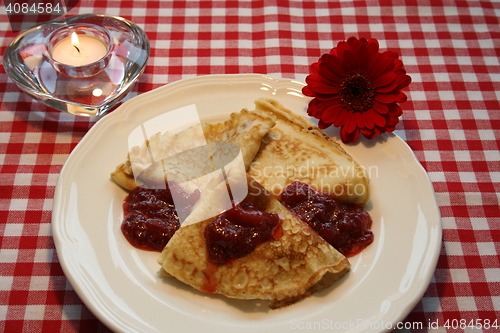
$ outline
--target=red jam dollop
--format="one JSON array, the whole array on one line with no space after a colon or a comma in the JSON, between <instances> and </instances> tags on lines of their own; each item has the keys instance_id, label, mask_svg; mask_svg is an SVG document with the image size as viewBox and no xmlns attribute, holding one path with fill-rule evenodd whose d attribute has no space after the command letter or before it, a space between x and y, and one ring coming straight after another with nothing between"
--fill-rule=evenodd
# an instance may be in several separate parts
<instances>
[{"instance_id":1,"label":"red jam dollop","mask_svg":"<svg viewBox=\"0 0 500 333\"><path fill-rule=\"evenodd\" d=\"M123 203L124 215L124 219L121 225L121 229L125 237L131 245L140 249L154 251L162 251L162 250L180 226L178 215L173 200L171 191L175 191L176 195L182 197L183 203L182 208L190 210L199 197L199 192L195 192L191 194L186 193L181 187L169 181L167 189L153 189L138 187L131 191Z\"/></svg>"},{"instance_id":2,"label":"red jam dollop","mask_svg":"<svg viewBox=\"0 0 500 333\"><path fill-rule=\"evenodd\" d=\"M211 262L217 265L223 265L234 259L240 258L252 252L260 244L273 239L279 238L279 233L281 223L278 214L271 213L259 210L251 203L242 202L229 210L221 214L213 221L206 226L205 235L208 252L208 257Z\"/></svg>"},{"instance_id":3,"label":"red jam dollop","mask_svg":"<svg viewBox=\"0 0 500 333\"><path fill-rule=\"evenodd\" d=\"M362 206L340 202L329 195L318 191L306 184L299 182L294 182L285 188L281 196L281 202L298 216L302 221L306 223L324 239L346 257L350 257L358 253L373 242L374 237L371 228L372 220L368 212L365 211Z\"/></svg>"}]
</instances>

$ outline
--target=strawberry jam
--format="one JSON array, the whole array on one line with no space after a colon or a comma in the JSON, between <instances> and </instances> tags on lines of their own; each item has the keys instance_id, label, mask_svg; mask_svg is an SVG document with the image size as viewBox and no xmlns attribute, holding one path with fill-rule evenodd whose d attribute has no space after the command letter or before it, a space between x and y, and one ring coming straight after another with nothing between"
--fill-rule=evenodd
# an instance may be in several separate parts
<instances>
[{"instance_id":1,"label":"strawberry jam","mask_svg":"<svg viewBox=\"0 0 500 333\"><path fill-rule=\"evenodd\" d=\"M371 228L372 220L370 216L361 206L353 204L342 203L325 193L319 192L308 185L300 182L294 182L285 188L281 196L281 202L297 215L302 221L306 223L324 239L346 257L350 257L358 253L373 242L374 237Z\"/></svg>"},{"instance_id":2,"label":"strawberry jam","mask_svg":"<svg viewBox=\"0 0 500 333\"><path fill-rule=\"evenodd\" d=\"M121 229L124 235L131 245L140 249L155 251L161 251L180 226L178 215L173 202L171 191L175 191L176 194L182 196L183 202L183 209L191 209L195 202L199 199L199 191L190 195L184 192L182 188L175 183L169 182L167 189L151 189L138 187L131 191L123 203L124 215L124 219L121 225Z\"/></svg>"},{"instance_id":3,"label":"strawberry jam","mask_svg":"<svg viewBox=\"0 0 500 333\"><path fill-rule=\"evenodd\" d=\"M206 226L205 235L208 252L208 256L211 262L217 265L222 265L233 259L240 258L252 252L260 244L279 237L280 221L278 214L270 213L260 210L253 204L244 201L218 216L217 218Z\"/></svg>"}]
</instances>

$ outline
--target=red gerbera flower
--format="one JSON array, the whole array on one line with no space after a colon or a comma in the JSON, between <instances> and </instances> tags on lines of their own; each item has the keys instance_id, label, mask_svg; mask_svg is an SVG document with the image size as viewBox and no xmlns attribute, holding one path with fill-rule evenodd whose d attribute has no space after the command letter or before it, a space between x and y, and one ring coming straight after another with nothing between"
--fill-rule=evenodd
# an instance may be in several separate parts
<instances>
[{"instance_id":1,"label":"red gerbera flower","mask_svg":"<svg viewBox=\"0 0 500 333\"><path fill-rule=\"evenodd\" d=\"M318 62L311 64L311 74L307 76L306 81L307 85L302 90L304 95L314 97L310 102L308 108L309 115L319 119L319 128L324 129L332 125L340 128L341 140L345 143L356 141L361 133L368 139L372 139L375 135L393 131L402 113L399 103L406 101L407 97L401 90L410 84L411 78L407 75L397 53L391 51L379 52L379 45L377 40L351 37L346 41L342 41L327 54L323 55Z\"/></svg>"}]
</instances>

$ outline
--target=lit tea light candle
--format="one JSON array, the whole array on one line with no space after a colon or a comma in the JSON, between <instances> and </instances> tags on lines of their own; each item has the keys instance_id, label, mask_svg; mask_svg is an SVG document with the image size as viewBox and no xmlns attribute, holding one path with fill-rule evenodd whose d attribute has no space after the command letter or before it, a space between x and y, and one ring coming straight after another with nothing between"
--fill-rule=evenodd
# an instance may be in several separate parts
<instances>
[{"instance_id":1,"label":"lit tea light candle","mask_svg":"<svg viewBox=\"0 0 500 333\"><path fill-rule=\"evenodd\" d=\"M48 39L47 51L47 55L52 66L59 72L67 76L74 77L86 77L94 75L105 69L111 59L111 55L114 48L114 43L112 38L108 31L94 24L85 24L81 23L62 27L54 31Z\"/></svg>"},{"instance_id":2,"label":"lit tea light candle","mask_svg":"<svg viewBox=\"0 0 500 333\"><path fill-rule=\"evenodd\" d=\"M52 58L61 63L74 66L82 66L90 64L100 60L108 53L108 47L98 38L88 35L78 35L74 31L70 37L65 38L55 45L52 51Z\"/></svg>"}]
</instances>

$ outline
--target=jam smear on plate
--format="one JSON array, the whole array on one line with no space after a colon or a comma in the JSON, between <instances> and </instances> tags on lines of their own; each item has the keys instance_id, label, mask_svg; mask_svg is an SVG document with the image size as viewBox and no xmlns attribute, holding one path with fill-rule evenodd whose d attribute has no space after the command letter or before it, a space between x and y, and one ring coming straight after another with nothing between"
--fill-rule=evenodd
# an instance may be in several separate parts
<instances>
[{"instance_id":1,"label":"jam smear on plate","mask_svg":"<svg viewBox=\"0 0 500 333\"><path fill-rule=\"evenodd\" d=\"M329 195L318 191L306 184L297 181L287 186L282 193L280 199L282 203L299 217L302 221L306 223L324 239L340 252L347 257L351 257L358 253L373 242L374 237L371 230L372 220L369 214L359 205L340 202Z\"/></svg>"},{"instance_id":2,"label":"jam smear on plate","mask_svg":"<svg viewBox=\"0 0 500 333\"><path fill-rule=\"evenodd\" d=\"M121 229L125 237L129 242L133 246L140 249L154 251L162 251L165 246L180 226L178 215L174 205L171 191L175 191L177 197L182 197L184 202L182 206L189 210L199 198L199 192L195 192L191 194L186 193L180 186L173 182L168 182L166 189L156 188L148 188L138 187L131 191L123 203L124 219L121 225Z\"/></svg>"},{"instance_id":3,"label":"jam smear on plate","mask_svg":"<svg viewBox=\"0 0 500 333\"><path fill-rule=\"evenodd\" d=\"M374 237L371 229L372 219L362 206L340 202L328 194L320 192L301 182L295 182L285 188L280 198L281 202L347 258L358 253L373 242ZM251 199L251 194L244 201L218 216L205 227L205 235L209 260L216 265L222 265L251 253L259 244L282 237L281 220L277 214L266 212L263 203ZM146 250L161 251L181 225L170 192L174 191L185 200L184 208L190 210L199 198L199 191L188 195L177 183L169 182L166 189L154 189L138 187L129 193L123 204L124 214L121 230L128 241L135 247Z\"/></svg>"}]
</instances>

